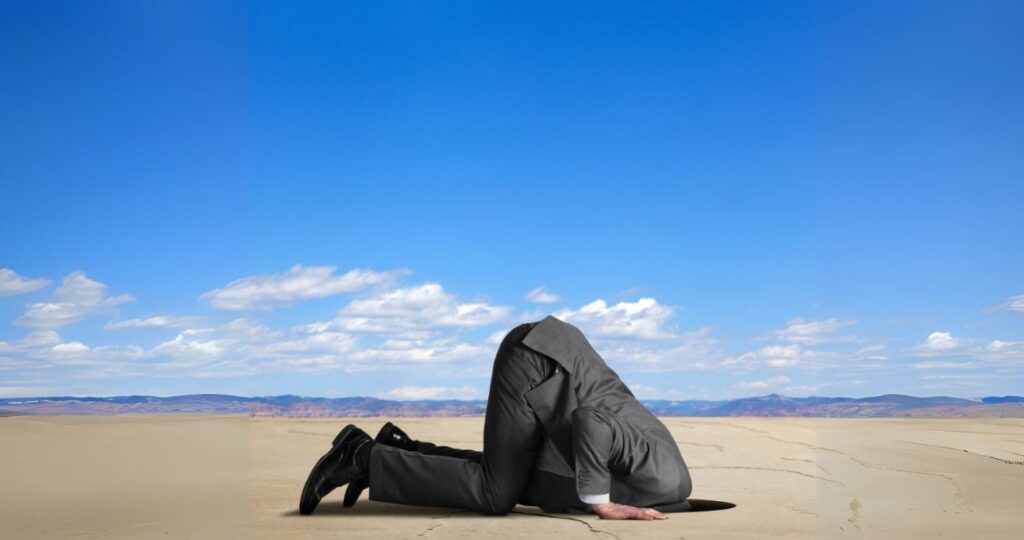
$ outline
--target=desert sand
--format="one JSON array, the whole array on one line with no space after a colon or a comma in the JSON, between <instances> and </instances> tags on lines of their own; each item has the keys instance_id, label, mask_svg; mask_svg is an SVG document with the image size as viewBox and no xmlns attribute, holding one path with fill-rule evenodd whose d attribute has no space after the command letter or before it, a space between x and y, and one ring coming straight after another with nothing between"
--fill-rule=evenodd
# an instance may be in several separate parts
<instances>
[{"instance_id":1,"label":"desert sand","mask_svg":"<svg viewBox=\"0 0 1024 540\"><path fill-rule=\"evenodd\" d=\"M676 514L663 521L604 521L594 516L547 515L532 507L518 506L511 515L496 517L455 509L400 506L362 499L354 508L341 507L342 489L328 496L313 516L299 516L296 502L309 469L342 426L352 421L373 434L388 418L292 419L186 415L120 416L32 416L0 418L0 457L3 461L3 487L0 491L0 537L5 538L545 538L736 539L823 538L1024 538L1024 419L892 419L664 418L690 467L694 486L693 498L735 503L734 509ZM481 448L483 418L393 418L413 437L465 448Z\"/></svg>"}]
</instances>

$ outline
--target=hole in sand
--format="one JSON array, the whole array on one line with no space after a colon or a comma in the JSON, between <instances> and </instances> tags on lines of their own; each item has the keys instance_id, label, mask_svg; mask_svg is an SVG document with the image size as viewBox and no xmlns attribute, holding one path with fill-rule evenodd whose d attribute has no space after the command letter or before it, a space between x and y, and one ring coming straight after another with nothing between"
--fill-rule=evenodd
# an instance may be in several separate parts
<instances>
[{"instance_id":1,"label":"hole in sand","mask_svg":"<svg viewBox=\"0 0 1024 540\"><path fill-rule=\"evenodd\" d=\"M730 509L736 507L736 504L724 501L709 500L703 499L693 499L689 499L691 507L690 512L713 511Z\"/></svg>"},{"instance_id":2,"label":"hole in sand","mask_svg":"<svg viewBox=\"0 0 1024 540\"><path fill-rule=\"evenodd\" d=\"M419 506L384 503L376 501L360 500L354 507L343 507L340 501L323 501L317 508L313 515L347 515L352 516L363 515L384 516L459 517L478 516L483 515L469 510L448 508ZM730 502L701 499L689 499L691 509L686 512L697 512L722 510L734 508L735 504ZM285 516L299 516L299 510L295 509L281 514ZM564 514L550 514L559 516Z\"/></svg>"}]
</instances>

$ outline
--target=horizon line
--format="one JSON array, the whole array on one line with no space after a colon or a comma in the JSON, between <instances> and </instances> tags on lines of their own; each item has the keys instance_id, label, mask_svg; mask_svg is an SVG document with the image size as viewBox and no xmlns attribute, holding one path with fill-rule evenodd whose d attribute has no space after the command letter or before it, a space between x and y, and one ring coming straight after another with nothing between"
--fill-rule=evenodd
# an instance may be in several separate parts
<instances>
[{"instance_id":1,"label":"horizon line","mask_svg":"<svg viewBox=\"0 0 1024 540\"><path fill-rule=\"evenodd\" d=\"M308 399L374 399L382 401L409 402L435 401L440 402L486 402L488 398L471 399L459 398L392 398L367 395L323 396L314 395L284 394L245 395L220 393L191 393L189 394L157 395L147 394L85 395L12 396L0 396L0 400L91 399L107 399L137 397L164 399L200 396L217 396L250 399L289 397ZM792 396L776 393L719 399L710 399L688 398L684 399L662 398L637 398L638 401L697 402L720 402L772 397L795 399L827 398L832 399L865 399L892 396L908 397L917 399L944 398L982 402L983 399L995 397L999 398L1024 397L1012 394L1002 395L988 395L974 398L945 395L928 395L924 396L896 393L886 393L859 397L822 395Z\"/></svg>"}]
</instances>

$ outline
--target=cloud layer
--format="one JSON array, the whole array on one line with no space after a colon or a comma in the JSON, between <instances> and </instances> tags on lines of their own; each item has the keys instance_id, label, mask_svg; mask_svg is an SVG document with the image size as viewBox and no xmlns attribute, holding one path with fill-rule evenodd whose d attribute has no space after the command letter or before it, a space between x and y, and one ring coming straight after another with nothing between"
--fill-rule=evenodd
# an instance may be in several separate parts
<instances>
[{"instance_id":1,"label":"cloud layer","mask_svg":"<svg viewBox=\"0 0 1024 540\"><path fill-rule=\"evenodd\" d=\"M968 337L946 329L925 331L903 340L866 333L856 319L791 317L777 327L737 339L708 324L679 328L677 309L651 296L613 302L600 298L570 305L541 286L526 293L526 311L479 295L465 299L436 282L402 283L410 271L354 269L340 275L333 266L294 266L283 273L242 277L202 295L201 302L213 308L212 315L188 316L165 313L119 318L119 309L136 298L129 294L108 294L108 286L77 270L65 276L47 301L28 303L15 324L29 329L26 333L0 342L0 375L13 394L73 381L129 381L134 379L245 380L255 376L330 376L343 373L342 381L374 376L384 382L364 394L397 399L484 399L496 348L508 330L519 323L543 318L549 311L530 304L549 304L553 315L579 327L611 367L634 378L638 394L674 399L775 392L797 395L818 392L827 387L851 389L868 381L901 377L919 389L960 391L1024 377L1024 336ZM334 313L309 320L290 312L274 313L302 302L336 296ZM7 291L38 289L45 278L26 279L9 270L0 274ZM65 328L91 317L106 319L102 340ZM688 380L686 373L717 380L717 391L688 385L672 387L672 381ZM992 315L1012 318L1010 306Z\"/></svg>"}]
</instances>

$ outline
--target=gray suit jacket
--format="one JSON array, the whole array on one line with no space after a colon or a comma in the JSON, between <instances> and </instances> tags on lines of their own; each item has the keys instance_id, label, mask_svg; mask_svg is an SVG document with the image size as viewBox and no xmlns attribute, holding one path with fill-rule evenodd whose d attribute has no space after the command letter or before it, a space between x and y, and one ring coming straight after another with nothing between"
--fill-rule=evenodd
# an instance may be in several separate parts
<instances>
[{"instance_id":1,"label":"gray suit jacket","mask_svg":"<svg viewBox=\"0 0 1024 540\"><path fill-rule=\"evenodd\" d=\"M534 483L553 484L544 487L532 486L531 491L542 497L557 482L562 492L560 501L536 501L539 506L550 511L576 511L587 507L572 493L575 504L566 499L564 479L568 478L575 487L573 447L572 413L579 406L590 406L613 413L625 422L639 428L648 437L663 441L658 446L661 451L650 456L637 456L638 463L654 466L652 460L677 460L676 464L686 471L685 463L672 436L663 423L641 404L613 370L609 368L578 328L549 315L535 326L523 339L522 344L554 360L559 365L554 374L528 391L524 396L545 428L544 443L535 463ZM651 505L664 511L681 511L690 508L686 501L691 489L687 472L684 481L673 480L679 491L671 500L650 501L651 485L638 485L635 480L643 477L645 484L650 484L650 475L637 474L633 477L613 475L610 495L613 502L643 506ZM667 469L670 465L663 465L659 470ZM676 486L668 484L669 491Z\"/></svg>"}]
</instances>

